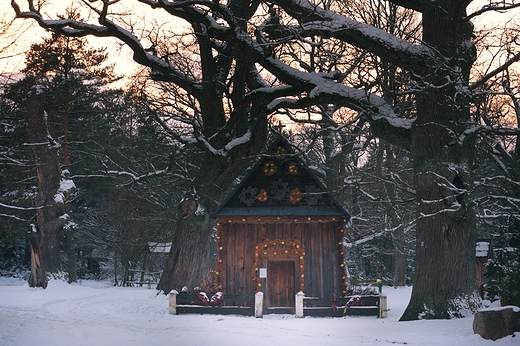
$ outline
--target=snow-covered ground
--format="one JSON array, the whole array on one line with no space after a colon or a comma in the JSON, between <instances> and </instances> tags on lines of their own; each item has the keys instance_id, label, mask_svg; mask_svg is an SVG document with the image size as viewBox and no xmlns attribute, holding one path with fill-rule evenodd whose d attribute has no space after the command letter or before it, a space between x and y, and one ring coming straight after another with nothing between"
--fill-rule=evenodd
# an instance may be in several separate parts
<instances>
[{"instance_id":1,"label":"snow-covered ground","mask_svg":"<svg viewBox=\"0 0 520 346\"><path fill-rule=\"evenodd\" d=\"M426 320L410 322L397 322L409 299L411 288L383 288L388 298L388 319L379 319L372 317L323 318L306 318L298 319L291 315L269 315L260 320L252 317L207 315L168 315L168 301L164 295L157 296L155 289L112 287L100 282L84 281L80 284L69 285L60 281L51 281L47 289L32 289L23 281L0 277L0 345L9 346L40 345L174 345L207 346L262 345L276 346L281 345L315 346L326 345L472 345L520 345L520 335L507 337L494 342L483 339L472 331L472 318L449 320Z\"/></svg>"}]
</instances>

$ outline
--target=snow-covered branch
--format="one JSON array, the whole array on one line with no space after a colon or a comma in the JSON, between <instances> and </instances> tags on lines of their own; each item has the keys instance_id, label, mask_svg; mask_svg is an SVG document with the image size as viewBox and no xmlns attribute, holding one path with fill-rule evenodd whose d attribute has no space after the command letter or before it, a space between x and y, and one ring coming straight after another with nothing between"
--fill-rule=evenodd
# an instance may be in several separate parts
<instances>
[{"instance_id":1,"label":"snow-covered branch","mask_svg":"<svg viewBox=\"0 0 520 346\"><path fill-rule=\"evenodd\" d=\"M5 204L0 202L0 207L6 208L9 209L24 211L31 211L41 209L41 207L22 207Z\"/></svg>"},{"instance_id":2,"label":"snow-covered branch","mask_svg":"<svg viewBox=\"0 0 520 346\"><path fill-rule=\"evenodd\" d=\"M29 11L22 11L16 0L14 0L10 2L18 18L34 19L42 27L72 37L82 37L90 35L98 37L114 37L125 43L134 53L133 57L136 62L140 64L151 68L158 73L163 75L167 75L169 80L174 82L192 94L200 94L202 91L201 87L184 73L179 70L174 68L171 64L147 51L142 45L138 37L126 29L107 18L108 7L112 2L103 2L105 8L101 11L96 11L99 15L99 25L94 24L71 19L61 19L57 20L45 19L39 11L30 4ZM32 4L32 0L28 3Z\"/></svg>"},{"instance_id":3,"label":"snow-covered branch","mask_svg":"<svg viewBox=\"0 0 520 346\"><path fill-rule=\"evenodd\" d=\"M125 176L130 178L135 182L148 178L155 176L161 175L167 172L168 172L168 168L161 170L157 170L145 174L137 175L131 172L125 171L120 171L110 170L106 172L106 174L118 176Z\"/></svg>"},{"instance_id":4,"label":"snow-covered branch","mask_svg":"<svg viewBox=\"0 0 520 346\"><path fill-rule=\"evenodd\" d=\"M276 2L290 15L299 21L300 26L294 28L302 37L315 35L329 37L334 37L385 58L397 65L420 74L426 66L435 66L442 62L442 58L436 51L425 45L415 45L405 40L399 38L373 26L356 21L330 10L322 8L306 0L280 0Z\"/></svg>"},{"instance_id":5,"label":"snow-covered branch","mask_svg":"<svg viewBox=\"0 0 520 346\"><path fill-rule=\"evenodd\" d=\"M17 216L8 214L0 213L0 217L2 217L14 219L20 221L26 221L28 220L20 218Z\"/></svg>"}]
</instances>

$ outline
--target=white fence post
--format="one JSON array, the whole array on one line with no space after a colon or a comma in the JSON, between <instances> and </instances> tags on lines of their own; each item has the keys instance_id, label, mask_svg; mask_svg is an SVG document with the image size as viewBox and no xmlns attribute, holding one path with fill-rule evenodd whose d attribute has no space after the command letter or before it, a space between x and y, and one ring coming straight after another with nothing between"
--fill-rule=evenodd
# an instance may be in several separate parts
<instances>
[{"instance_id":1,"label":"white fence post","mask_svg":"<svg viewBox=\"0 0 520 346\"><path fill-rule=\"evenodd\" d=\"M175 315L177 314L176 310L177 304L176 298L178 294L179 293L175 290L173 290L168 294L169 306L169 314L173 314Z\"/></svg>"},{"instance_id":2,"label":"white fence post","mask_svg":"<svg viewBox=\"0 0 520 346\"><path fill-rule=\"evenodd\" d=\"M263 318L263 292L260 291L255 294L255 309L254 313L256 318Z\"/></svg>"},{"instance_id":3,"label":"white fence post","mask_svg":"<svg viewBox=\"0 0 520 346\"><path fill-rule=\"evenodd\" d=\"M380 295L380 299L379 306L380 309L379 318L386 318L388 309L387 308L387 296L385 295Z\"/></svg>"},{"instance_id":4,"label":"white fence post","mask_svg":"<svg viewBox=\"0 0 520 346\"><path fill-rule=\"evenodd\" d=\"M297 293L295 297L295 317L299 318L303 318L304 316L303 307L303 303L304 293L300 291L300 292Z\"/></svg>"}]
</instances>

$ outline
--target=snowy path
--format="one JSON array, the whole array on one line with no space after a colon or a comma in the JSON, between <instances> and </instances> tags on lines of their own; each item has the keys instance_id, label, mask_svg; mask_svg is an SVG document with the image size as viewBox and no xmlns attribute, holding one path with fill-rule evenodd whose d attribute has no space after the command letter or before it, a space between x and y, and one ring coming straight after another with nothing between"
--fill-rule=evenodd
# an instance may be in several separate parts
<instances>
[{"instance_id":1,"label":"snowy path","mask_svg":"<svg viewBox=\"0 0 520 346\"><path fill-rule=\"evenodd\" d=\"M370 317L324 318L310 318L298 319L288 315L270 315L260 320L250 317L206 315L169 315L166 296L156 296L155 290L140 288L107 287L99 283L85 282L81 285L70 285L56 281L51 282L46 290L29 288L24 282L0 278L0 345L12 346L37 345L189 345L227 346L242 345L299 345L422 345L520 345L520 337L508 337L495 342L485 340L472 332L472 318L444 321L420 321L401 323L397 322L409 298L410 288L392 289L387 287L385 292L388 296L389 316L385 319Z\"/></svg>"}]
</instances>

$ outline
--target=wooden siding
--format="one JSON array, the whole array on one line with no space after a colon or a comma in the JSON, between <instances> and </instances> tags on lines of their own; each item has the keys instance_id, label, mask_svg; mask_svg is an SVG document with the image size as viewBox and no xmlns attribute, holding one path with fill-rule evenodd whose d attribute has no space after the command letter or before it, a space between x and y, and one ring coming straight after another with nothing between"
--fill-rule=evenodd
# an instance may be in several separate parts
<instances>
[{"instance_id":1,"label":"wooden siding","mask_svg":"<svg viewBox=\"0 0 520 346\"><path fill-rule=\"evenodd\" d=\"M295 261L295 290L303 289L307 297L329 297L332 292L338 296L343 295L344 287L341 282L345 272L342 266L341 246L337 243L342 239L345 219L333 217L316 218L274 217L234 217L232 218L218 218L217 244L219 251L217 262L217 281L225 294L240 295L251 295L258 291L266 292L266 279L259 279L259 272L256 268L267 268L268 261L283 260Z\"/></svg>"}]
</instances>

